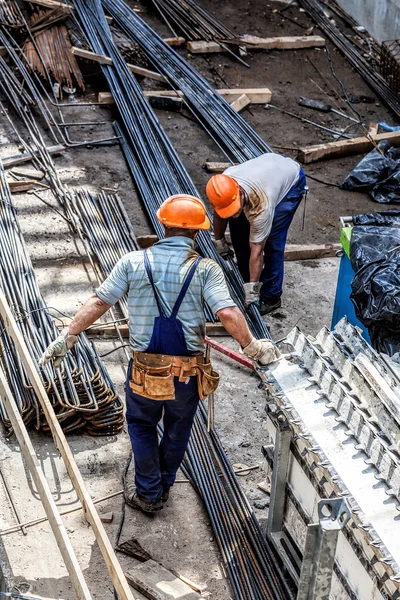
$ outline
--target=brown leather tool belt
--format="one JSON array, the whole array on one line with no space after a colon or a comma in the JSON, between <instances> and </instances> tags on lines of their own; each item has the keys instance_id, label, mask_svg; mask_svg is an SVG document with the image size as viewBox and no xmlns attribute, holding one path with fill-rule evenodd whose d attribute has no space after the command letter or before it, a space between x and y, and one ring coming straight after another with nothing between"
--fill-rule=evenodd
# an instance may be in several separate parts
<instances>
[{"instance_id":1,"label":"brown leather tool belt","mask_svg":"<svg viewBox=\"0 0 400 600\"><path fill-rule=\"evenodd\" d=\"M177 377L180 382L188 382L190 377L197 376L198 388L200 399L203 400L217 389L219 382L219 374L213 370L211 362L206 363L204 355L192 356L174 356L134 351L133 357L132 371L130 385L133 392L147 398L155 400L175 400L175 391L174 378Z\"/></svg>"}]
</instances>

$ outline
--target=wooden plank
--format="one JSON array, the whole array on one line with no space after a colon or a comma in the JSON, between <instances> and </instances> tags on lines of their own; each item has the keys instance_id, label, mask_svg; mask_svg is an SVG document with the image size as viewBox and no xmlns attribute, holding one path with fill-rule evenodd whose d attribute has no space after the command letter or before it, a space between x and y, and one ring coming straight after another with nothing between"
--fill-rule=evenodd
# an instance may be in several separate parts
<instances>
[{"instance_id":1,"label":"wooden plank","mask_svg":"<svg viewBox=\"0 0 400 600\"><path fill-rule=\"evenodd\" d=\"M223 173L228 167L233 166L232 163L224 162L205 162L204 165L205 170L210 173Z\"/></svg>"},{"instance_id":2,"label":"wooden plank","mask_svg":"<svg viewBox=\"0 0 400 600\"><path fill-rule=\"evenodd\" d=\"M315 244L305 245L297 245L287 244L285 248L284 255L285 261L303 260L333 257L337 255L335 254L342 248L341 244L327 244L319 245ZM138 236L136 239L138 244L141 249L145 249L150 247L158 241L159 241L158 235L147 235L143 236ZM231 239L228 233L226 237L228 244L231 244Z\"/></svg>"},{"instance_id":3,"label":"wooden plank","mask_svg":"<svg viewBox=\"0 0 400 600\"><path fill-rule=\"evenodd\" d=\"M100 64L108 65L112 65L113 63L112 59L103 55L98 54L84 49L73 46L71 50L73 54L82 58L96 62ZM150 78L156 81L165 82L164 76L160 74L150 70L134 65L127 63L128 68L135 74Z\"/></svg>"},{"instance_id":4,"label":"wooden plank","mask_svg":"<svg viewBox=\"0 0 400 600\"><path fill-rule=\"evenodd\" d=\"M0 366L0 394L13 429L16 436L23 456L39 494L42 503L61 554L69 574L76 595L79 600L91 600L92 597L88 588L62 520L32 444L30 437L21 416L4 372Z\"/></svg>"},{"instance_id":5,"label":"wooden plank","mask_svg":"<svg viewBox=\"0 0 400 600\"><path fill-rule=\"evenodd\" d=\"M301 148L298 153L297 158L300 162L307 164L318 161L358 154L366 153L375 147L373 143L368 137L358 137L356 138L343 140ZM371 136L376 144L383 140L388 140L395 146L400 145L400 131L384 133Z\"/></svg>"},{"instance_id":6,"label":"wooden plank","mask_svg":"<svg viewBox=\"0 0 400 600\"><path fill-rule=\"evenodd\" d=\"M170 38L163 38L163 41L172 47L179 47L185 44L186 43L186 39L183 37L172 37Z\"/></svg>"},{"instance_id":7,"label":"wooden plank","mask_svg":"<svg viewBox=\"0 0 400 600\"><path fill-rule=\"evenodd\" d=\"M62 457L71 481L84 509L85 517L91 525L114 586L121 600L134 600L133 596L118 560L98 514L90 494L87 490L64 433L57 419L40 377L36 366L29 352L25 341L12 314L4 294L0 291L0 313L4 324L17 350L31 384L35 391L37 398L44 413L52 434L55 445Z\"/></svg>"},{"instance_id":8,"label":"wooden plank","mask_svg":"<svg viewBox=\"0 0 400 600\"><path fill-rule=\"evenodd\" d=\"M76 10L74 6L70 5L66 5L65 3L54 0L26 0L24 1L28 2L52 9L57 8L65 8L66 12L68 12L71 10L75 11ZM109 24L113 23L113 18L109 16L105 17Z\"/></svg>"},{"instance_id":9,"label":"wooden plank","mask_svg":"<svg viewBox=\"0 0 400 600\"><path fill-rule=\"evenodd\" d=\"M338 251L342 250L342 246L339 244L311 245L286 245L284 253L284 260L289 261L317 259L332 257L336 256Z\"/></svg>"},{"instance_id":10,"label":"wooden plank","mask_svg":"<svg viewBox=\"0 0 400 600\"><path fill-rule=\"evenodd\" d=\"M247 50L283 50L304 49L316 47L324 47L326 42L324 38L320 36L290 36L280 37L262 38L255 36L242 36L240 39L241 42L245 43Z\"/></svg>"},{"instance_id":11,"label":"wooden plank","mask_svg":"<svg viewBox=\"0 0 400 600\"><path fill-rule=\"evenodd\" d=\"M182 600L195 600L200 598L200 595L176 575L153 560L150 559L145 562L138 564L125 574L130 584L147 598L151 600L170 600L174 598Z\"/></svg>"},{"instance_id":12,"label":"wooden plank","mask_svg":"<svg viewBox=\"0 0 400 600\"><path fill-rule=\"evenodd\" d=\"M8 183L10 190L11 193L19 193L24 192L30 190L35 186L37 182L31 181L10 181Z\"/></svg>"},{"instance_id":13,"label":"wooden plank","mask_svg":"<svg viewBox=\"0 0 400 600\"><path fill-rule=\"evenodd\" d=\"M217 92L225 99L230 102L234 101L244 94L248 96L252 104L264 104L270 102L272 95L270 88L237 88L235 89L216 89ZM182 92L177 93L173 90L159 90L153 91L144 91L144 95L147 97L155 96L176 97L178 94L182 96ZM99 92L98 97L98 102L105 104L114 104L114 100L110 92Z\"/></svg>"},{"instance_id":14,"label":"wooden plank","mask_svg":"<svg viewBox=\"0 0 400 600\"><path fill-rule=\"evenodd\" d=\"M231 107L238 113L249 105L251 102L249 98L246 94L243 94L240 96L235 100L231 102Z\"/></svg>"},{"instance_id":15,"label":"wooden plank","mask_svg":"<svg viewBox=\"0 0 400 600\"><path fill-rule=\"evenodd\" d=\"M247 51L266 50L285 50L302 49L325 46L325 39L320 36L294 36L280 37L262 38L255 36L243 36L238 41L246 46ZM193 54L206 53L218 53L227 51L218 42L210 41L189 41L187 44L187 50Z\"/></svg>"},{"instance_id":16,"label":"wooden plank","mask_svg":"<svg viewBox=\"0 0 400 600\"><path fill-rule=\"evenodd\" d=\"M33 157L37 155L36 151L33 154L28 152L29 153L25 153L19 154L14 156L1 158L4 167L7 168L23 163L31 161ZM54 146L47 147L47 150L51 155L55 154L59 154L65 151L65 147L61 145L56 145Z\"/></svg>"}]
</instances>

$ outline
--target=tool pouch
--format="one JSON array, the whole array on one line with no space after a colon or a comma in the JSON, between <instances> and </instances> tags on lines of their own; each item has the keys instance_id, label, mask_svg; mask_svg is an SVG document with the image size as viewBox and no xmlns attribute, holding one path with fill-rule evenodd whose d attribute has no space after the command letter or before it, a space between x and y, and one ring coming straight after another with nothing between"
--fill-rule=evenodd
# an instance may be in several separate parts
<instances>
[{"instance_id":1,"label":"tool pouch","mask_svg":"<svg viewBox=\"0 0 400 600\"><path fill-rule=\"evenodd\" d=\"M130 386L133 392L137 394L150 399L162 401L175 399L175 395L174 376L172 372L172 357L168 361L169 357L165 357L162 365L157 366L152 363L151 355L141 353L139 358L135 352L132 368Z\"/></svg>"},{"instance_id":2,"label":"tool pouch","mask_svg":"<svg viewBox=\"0 0 400 600\"><path fill-rule=\"evenodd\" d=\"M218 387L220 379L220 375L215 371L213 369L211 362L198 365L198 391L200 399L203 401L211 394L215 392Z\"/></svg>"}]
</instances>

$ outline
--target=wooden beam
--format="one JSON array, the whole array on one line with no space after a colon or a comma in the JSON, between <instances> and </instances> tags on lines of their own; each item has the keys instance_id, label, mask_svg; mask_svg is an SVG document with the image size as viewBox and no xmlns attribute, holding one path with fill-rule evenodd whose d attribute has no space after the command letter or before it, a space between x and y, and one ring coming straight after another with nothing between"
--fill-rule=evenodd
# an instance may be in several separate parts
<instances>
[{"instance_id":1,"label":"wooden beam","mask_svg":"<svg viewBox=\"0 0 400 600\"><path fill-rule=\"evenodd\" d=\"M235 100L230 103L231 107L238 113L249 105L251 102L249 98L246 94L243 94L240 96Z\"/></svg>"},{"instance_id":2,"label":"wooden beam","mask_svg":"<svg viewBox=\"0 0 400 600\"><path fill-rule=\"evenodd\" d=\"M325 46L325 39L320 36L298 36L280 37L262 38L255 36L245 36L238 39L241 44L245 45L248 51L265 50L285 50L302 49ZM187 44L187 50L193 54L206 53L218 53L227 51L218 42L210 41L189 41Z\"/></svg>"},{"instance_id":3,"label":"wooden beam","mask_svg":"<svg viewBox=\"0 0 400 600\"><path fill-rule=\"evenodd\" d=\"M82 58L96 62L100 64L109 65L113 64L112 58L108 57L80 48L73 46L71 50L73 54ZM157 81L165 82L164 76L160 74L150 70L134 65L127 63L128 68L135 74L150 78Z\"/></svg>"},{"instance_id":4,"label":"wooden beam","mask_svg":"<svg viewBox=\"0 0 400 600\"><path fill-rule=\"evenodd\" d=\"M215 91L219 93L223 98L230 102L234 101L244 94L247 96L252 104L264 104L270 102L272 95L270 88L237 88L235 89L216 89ZM155 91L145 91L143 92L146 97L157 96L174 97L183 95L181 91L177 93L173 90L159 90ZM113 104L114 100L110 92L100 92L98 95L98 102L105 104Z\"/></svg>"},{"instance_id":5,"label":"wooden beam","mask_svg":"<svg viewBox=\"0 0 400 600\"><path fill-rule=\"evenodd\" d=\"M301 260L325 258L330 257L334 257L338 251L342 249L341 244L325 244L321 245L315 244L287 244L284 253L284 260L287 261ZM147 235L143 236L138 236L136 239L138 244L141 249L149 248L159 240L158 235ZM228 233L226 237L228 244L231 244L231 239Z\"/></svg>"},{"instance_id":6,"label":"wooden beam","mask_svg":"<svg viewBox=\"0 0 400 600\"><path fill-rule=\"evenodd\" d=\"M324 38L320 36L291 36L281 37L261 38L254 36L244 36L240 38L241 42L245 43L247 50L283 50L304 49L316 47L324 47L326 43Z\"/></svg>"},{"instance_id":7,"label":"wooden beam","mask_svg":"<svg viewBox=\"0 0 400 600\"><path fill-rule=\"evenodd\" d=\"M91 595L78 562L52 494L34 449L29 435L21 416L4 372L0 366L0 394L22 453L38 492L46 514L71 580L72 585L79 600L91 600Z\"/></svg>"},{"instance_id":8,"label":"wooden beam","mask_svg":"<svg viewBox=\"0 0 400 600\"><path fill-rule=\"evenodd\" d=\"M301 148L298 153L297 158L299 161L306 164L318 161L358 154L364 154L373 149L374 145L372 141L367 137L358 137L356 138L343 140ZM395 146L400 145L400 131L384 133L371 136L376 144L383 140L388 140Z\"/></svg>"},{"instance_id":9,"label":"wooden beam","mask_svg":"<svg viewBox=\"0 0 400 600\"><path fill-rule=\"evenodd\" d=\"M337 243L338 244L329 244L319 245L315 244L305 245L295 245L287 244L284 253L284 260L287 261L306 260L313 259L319 259L331 257L335 257L342 248L341 244Z\"/></svg>"},{"instance_id":10,"label":"wooden beam","mask_svg":"<svg viewBox=\"0 0 400 600\"><path fill-rule=\"evenodd\" d=\"M121 600L134 600L133 596L106 532L90 495L86 488L83 479L64 434L55 414L54 409L48 397L37 368L28 350L26 343L11 311L4 294L0 291L0 312L4 325L13 342L26 371L28 377L43 411L52 434L55 445L61 455L74 488L82 504L86 518L91 525L114 586Z\"/></svg>"},{"instance_id":11,"label":"wooden beam","mask_svg":"<svg viewBox=\"0 0 400 600\"><path fill-rule=\"evenodd\" d=\"M173 37L171 38L163 38L163 41L172 47L179 47L185 44L186 43L186 39L183 37Z\"/></svg>"},{"instance_id":12,"label":"wooden beam","mask_svg":"<svg viewBox=\"0 0 400 600\"><path fill-rule=\"evenodd\" d=\"M28 152L29 153L25 153L19 154L14 156L1 158L4 168L8 168L23 163L31 161L33 157L39 153L35 152L33 154ZM65 147L61 145L56 145L54 146L47 147L47 151L52 155L55 154L59 154L65 151Z\"/></svg>"},{"instance_id":13,"label":"wooden beam","mask_svg":"<svg viewBox=\"0 0 400 600\"><path fill-rule=\"evenodd\" d=\"M68 12L72 10L74 11L76 10L74 6L70 5L66 5L65 3L54 0L24 0L24 1L39 5L48 8L52 9L57 8L65 8L66 12ZM109 16L105 17L109 24L113 23L113 18Z\"/></svg>"},{"instance_id":14,"label":"wooden beam","mask_svg":"<svg viewBox=\"0 0 400 600\"><path fill-rule=\"evenodd\" d=\"M222 173L228 168L233 165L231 164L233 163L223 162L205 162L204 165L205 170L210 173Z\"/></svg>"}]
</instances>

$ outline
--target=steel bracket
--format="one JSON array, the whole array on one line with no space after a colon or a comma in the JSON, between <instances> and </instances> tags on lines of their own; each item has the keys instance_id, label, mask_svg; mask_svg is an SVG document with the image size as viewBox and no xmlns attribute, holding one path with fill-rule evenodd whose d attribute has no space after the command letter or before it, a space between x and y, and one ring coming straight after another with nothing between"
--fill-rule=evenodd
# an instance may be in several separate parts
<instances>
[{"instance_id":1,"label":"steel bracket","mask_svg":"<svg viewBox=\"0 0 400 600\"><path fill-rule=\"evenodd\" d=\"M318 522L308 525L305 547L302 560L299 555L291 540L284 531L284 518L286 490L290 460L290 447L293 435L290 425L283 412L274 405L268 404L268 416L276 430L275 446L273 458L273 468L271 482L271 495L268 519L266 531L266 536L276 549L293 579L298 585L297 600L329 600L338 535L350 518L350 511L345 498L322 499L318 503Z\"/></svg>"}]
</instances>

